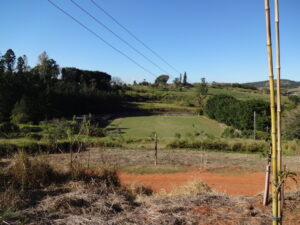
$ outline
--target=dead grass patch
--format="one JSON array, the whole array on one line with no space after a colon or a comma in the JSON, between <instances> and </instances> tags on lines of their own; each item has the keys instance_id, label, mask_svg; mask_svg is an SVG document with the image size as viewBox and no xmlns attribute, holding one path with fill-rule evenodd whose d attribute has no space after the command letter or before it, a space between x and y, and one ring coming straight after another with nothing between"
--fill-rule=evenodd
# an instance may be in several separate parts
<instances>
[{"instance_id":1,"label":"dead grass patch","mask_svg":"<svg viewBox=\"0 0 300 225\"><path fill-rule=\"evenodd\" d=\"M182 166L168 165L159 165L155 166L149 165L130 165L128 166L123 166L119 168L120 171L133 174L159 174L174 173L185 172L188 170L187 167Z\"/></svg>"},{"instance_id":2,"label":"dead grass patch","mask_svg":"<svg viewBox=\"0 0 300 225\"><path fill-rule=\"evenodd\" d=\"M205 169L209 172L221 175L227 176L244 175L250 173L262 171L256 168L247 168L239 166L232 166L230 167L221 167L211 168Z\"/></svg>"}]
</instances>

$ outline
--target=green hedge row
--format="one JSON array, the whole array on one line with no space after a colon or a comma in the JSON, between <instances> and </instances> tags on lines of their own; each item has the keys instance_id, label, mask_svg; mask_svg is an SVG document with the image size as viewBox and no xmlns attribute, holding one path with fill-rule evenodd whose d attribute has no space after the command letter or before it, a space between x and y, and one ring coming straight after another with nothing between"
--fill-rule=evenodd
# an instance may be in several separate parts
<instances>
[{"instance_id":1,"label":"green hedge row","mask_svg":"<svg viewBox=\"0 0 300 225\"><path fill-rule=\"evenodd\" d=\"M251 143L241 142L234 142L230 143L222 140L212 140L208 139L200 140L194 140L178 139L171 142L166 146L173 149L188 148L194 149L213 150L227 151L238 152L266 152L268 149L268 144L264 142L255 142Z\"/></svg>"}]
</instances>

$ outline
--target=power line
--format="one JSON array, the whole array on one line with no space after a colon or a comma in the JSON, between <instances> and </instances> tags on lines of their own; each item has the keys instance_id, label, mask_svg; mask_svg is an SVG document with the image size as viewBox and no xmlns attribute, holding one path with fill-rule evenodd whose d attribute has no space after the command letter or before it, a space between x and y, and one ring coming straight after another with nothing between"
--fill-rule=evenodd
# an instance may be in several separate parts
<instances>
[{"instance_id":1,"label":"power line","mask_svg":"<svg viewBox=\"0 0 300 225\"><path fill-rule=\"evenodd\" d=\"M117 24L121 27L131 36L137 41L144 46L144 47L150 51L157 57L171 68L178 73L181 74L181 72L169 63L157 53L147 45L135 35L123 25L116 19L93 0L90 1L99 9L109 17Z\"/></svg>"},{"instance_id":2,"label":"power line","mask_svg":"<svg viewBox=\"0 0 300 225\"><path fill-rule=\"evenodd\" d=\"M162 71L167 74L171 74L169 73L154 62L142 53L128 42L121 37L112 30L98 19L91 14L86 10L79 5L79 4L72 0L70 0L73 4L89 16L99 24L102 26L116 37L132 49L148 61Z\"/></svg>"},{"instance_id":3,"label":"power line","mask_svg":"<svg viewBox=\"0 0 300 225\"><path fill-rule=\"evenodd\" d=\"M89 32L95 36L107 45L128 59L136 65L156 78L158 77L153 73L141 65L129 56L105 40L100 36L88 27L75 18L63 9L50 0L47 1L60 11L64 14L70 18L78 24L84 28Z\"/></svg>"}]
</instances>

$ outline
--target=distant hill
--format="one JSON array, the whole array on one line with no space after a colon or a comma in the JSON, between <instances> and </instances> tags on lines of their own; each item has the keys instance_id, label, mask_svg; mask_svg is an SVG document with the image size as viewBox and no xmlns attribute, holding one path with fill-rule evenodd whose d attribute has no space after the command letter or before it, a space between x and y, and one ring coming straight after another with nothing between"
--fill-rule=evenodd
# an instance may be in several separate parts
<instances>
[{"instance_id":1,"label":"distant hill","mask_svg":"<svg viewBox=\"0 0 300 225\"><path fill-rule=\"evenodd\" d=\"M296 88L300 87L300 82L296 81L294 81L286 79L282 79L281 82L281 87L284 88ZM265 88L269 87L269 81L267 80L265 81L253 82L247 83L243 83L246 85L255 86L257 88ZM275 82L276 84L276 79Z\"/></svg>"}]
</instances>

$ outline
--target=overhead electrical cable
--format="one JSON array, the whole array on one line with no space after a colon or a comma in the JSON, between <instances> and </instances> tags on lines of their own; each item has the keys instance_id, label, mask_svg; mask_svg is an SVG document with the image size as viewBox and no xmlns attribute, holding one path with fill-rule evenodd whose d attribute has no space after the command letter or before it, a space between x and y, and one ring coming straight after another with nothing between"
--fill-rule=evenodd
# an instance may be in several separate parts
<instances>
[{"instance_id":1,"label":"overhead electrical cable","mask_svg":"<svg viewBox=\"0 0 300 225\"><path fill-rule=\"evenodd\" d=\"M156 78L158 77L148 69L144 67L136 61L126 54L117 48L115 47L104 39L99 35L91 29L82 23L70 14L56 4L50 0L47 1L60 11L64 14L70 18L78 24L84 28L89 32L95 36L107 45L125 57L133 63L142 69Z\"/></svg>"},{"instance_id":2,"label":"overhead electrical cable","mask_svg":"<svg viewBox=\"0 0 300 225\"><path fill-rule=\"evenodd\" d=\"M141 44L147 49L151 52L162 61L179 74L181 74L181 72L169 63L155 51L147 45L135 35L110 14L105 10L97 3L93 0L90 1L100 10L109 17L117 24L122 28L131 36L137 41Z\"/></svg>"},{"instance_id":3,"label":"overhead electrical cable","mask_svg":"<svg viewBox=\"0 0 300 225\"><path fill-rule=\"evenodd\" d=\"M138 50L138 49L133 46L127 41L121 37L107 26L94 16L86 10L76 2L74 0L70 0L72 3L82 11L85 13L95 21L102 26L116 37L132 49L153 65L155 66L163 72L167 74L171 74L165 70L157 64L154 62L149 58Z\"/></svg>"}]
</instances>

